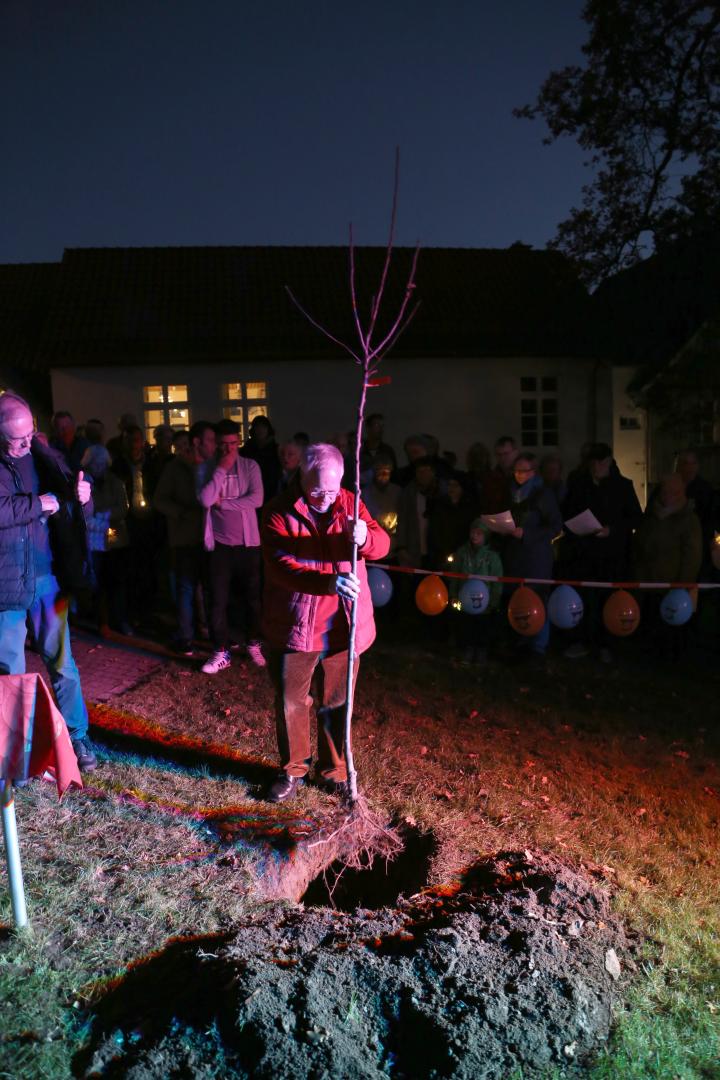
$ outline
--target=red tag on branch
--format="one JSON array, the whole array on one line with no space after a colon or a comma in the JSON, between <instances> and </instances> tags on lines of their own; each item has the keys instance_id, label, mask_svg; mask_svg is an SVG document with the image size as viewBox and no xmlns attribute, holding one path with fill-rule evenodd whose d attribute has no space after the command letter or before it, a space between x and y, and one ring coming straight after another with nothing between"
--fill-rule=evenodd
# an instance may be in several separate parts
<instances>
[{"instance_id":1,"label":"red tag on branch","mask_svg":"<svg viewBox=\"0 0 720 1080\"><path fill-rule=\"evenodd\" d=\"M384 385L387 385L391 383L391 376L386 375L384 376L376 376L370 379L369 379L367 383L368 387L376 387Z\"/></svg>"}]
</instances>

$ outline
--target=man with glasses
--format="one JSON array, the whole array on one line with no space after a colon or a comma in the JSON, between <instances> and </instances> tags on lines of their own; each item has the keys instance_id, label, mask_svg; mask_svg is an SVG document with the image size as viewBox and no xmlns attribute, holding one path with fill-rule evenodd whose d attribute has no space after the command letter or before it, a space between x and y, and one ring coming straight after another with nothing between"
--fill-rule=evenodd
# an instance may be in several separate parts
<instances>
[{"instance_id":1,"label":"man with glasses","mask_svg":"<svg viewBox=\"0 0 720 1080\"><path fill-rule=\"evenodd\" d=\"M210 609L210 627L214 653L202 668L203 673L213 675L230 666L228 619L227 615L233 581L237 582L245 616L247 655L256 666L265 666L260 640L260 569L261 565L259 532L256 511L263 503L263 488L260 469L257 462L239 455L239 427L234 421L225 418L216 427L217 455L197 466L198 499L205 509L204 532L204 546L209 553L208 566L211 602Z\"/></svg>"},{"instance_id":2,"label":"man with glasses","mask_svg":"<svg viewBox=\"0 0 720 1080\"><path fill-rule=\"evenodd\" d=\"M376 633L364 559L379 559L388 554L390 539L361 502L358 520L353 520L353 495L340 487L345 466L341 452L330 444L308 445L301 464L299 479L266 506L263 517L262 539L265 570L263 625L268 654L269 673L275 690L276 724L281 770L268 794L270 802L283 802L294 797L309 770L311 758L310 739L310 686L319 667L318 752L316 783L329 793L343 793L347 778L343 739L351 603L357 599L355 652L358 656L372 644ZM358 544L357 575L351 572L352 541Z\"/></svg>"},{"instance_id":3,"label":"man with glasses","mask_svg":"<svg viewBox=\"0 0 720 1080\"><path fill-rule=\"evenodd\" d=\"M81 772L90 772L98 766L88 735L88 716L81 689L79 674L70 647L67 593L89 585L90 571L85 518L92 515L91 488L80 470L76 479L60 455L45 446L37 436L28 403L10 391L0 396L0 674L25 674L26 622L30 624L36 645L47 669L60 711L64 717Z\"/></svg>"}]
</instances>

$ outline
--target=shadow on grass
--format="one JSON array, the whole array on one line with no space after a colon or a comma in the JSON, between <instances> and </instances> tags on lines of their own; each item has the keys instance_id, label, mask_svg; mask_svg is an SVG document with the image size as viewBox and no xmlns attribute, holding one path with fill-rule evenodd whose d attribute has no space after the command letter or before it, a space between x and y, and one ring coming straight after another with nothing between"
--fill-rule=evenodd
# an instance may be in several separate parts
<instances>
[{"instance_id":1,"label":"shadow on grass","mask_svg":"<svg viewBox=\"0 0 720 1080\"><path fill-rule=\"evenodd\" d=\"M100 746L142 758L151 758L160 763L164 762L190 770L206 769L223 776L237 777L254 786L267 786L277 774L277 768L249 756L242 756L235 751L224 753L221 747L215 746L206 749L197 745L185 745L180 738L174 739L170 733L160 735L150 731L137 732L112 729L91 724L92 739Z\"/></svg>"},{"instance_id":2,"label":"shadow on grass","mask_svg":"<svg viewBox=\"0 0 720 1080\"><path fill-rule=\"evenodd\" d=\"M100 1075L107 1077L124 1077L138 1055L159 1042L169 1031L180 1030L189 1044L194 1032L199 1034L215 1027L218 1038L218 1053L224 1059L228 1050L248 1068L257 1060L251 1034L245 1035L237 1027L237 1014L242 995L238 982L238 966L218 958L215 951L229 941L231 935L224 933L170 940L162 949L134 962L121 977L96 983L88 994L88 1012L81 1020L89 1021L90 1038L86 1046L73 1057L73 1076Z\"/></svg>"}]
</instances>

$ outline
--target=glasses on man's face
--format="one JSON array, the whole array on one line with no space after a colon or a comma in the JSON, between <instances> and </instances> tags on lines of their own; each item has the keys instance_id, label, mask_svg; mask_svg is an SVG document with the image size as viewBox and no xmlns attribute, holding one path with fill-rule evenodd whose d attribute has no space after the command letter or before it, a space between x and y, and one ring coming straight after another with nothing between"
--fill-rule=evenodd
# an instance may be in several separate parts
<instances>
[{"instance_id":1,"label":"glasses on man's face","mask_svg":"<svg viewBox=\"0 0 720 1080\"><path fill-rule=\"evenodd\" d=\"M308 493L310 498L314 500L322 500L326 498L330 498L334 500L337 497L339 489L329 490L313 489Z\"/></svg>"}]
</instances>

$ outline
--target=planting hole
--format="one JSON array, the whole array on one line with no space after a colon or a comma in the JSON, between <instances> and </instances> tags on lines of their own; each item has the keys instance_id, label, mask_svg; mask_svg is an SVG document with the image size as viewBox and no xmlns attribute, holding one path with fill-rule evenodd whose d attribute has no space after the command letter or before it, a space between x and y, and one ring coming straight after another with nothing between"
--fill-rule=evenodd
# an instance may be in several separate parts
<instances>
[{"instance_id":1,"label":"planting hole","mask_svg":"<svg viewBox=\"0 0 720 1080\"><path fill-rule=\"evenodd\" d=\"M399 895L412 896L427 885L431 859L436 851L436 842L432 833L422 833L417 830L403 830L402 837L404 846L400 855L391 862L377 856L369 867L361 869L350 868L339 860L333 863L309 885L302 899L306 907L333 907L341 911L352 912L358 908L375 909L394 906Z\"/></svg>"}]
</instances>

